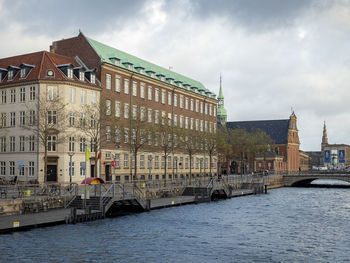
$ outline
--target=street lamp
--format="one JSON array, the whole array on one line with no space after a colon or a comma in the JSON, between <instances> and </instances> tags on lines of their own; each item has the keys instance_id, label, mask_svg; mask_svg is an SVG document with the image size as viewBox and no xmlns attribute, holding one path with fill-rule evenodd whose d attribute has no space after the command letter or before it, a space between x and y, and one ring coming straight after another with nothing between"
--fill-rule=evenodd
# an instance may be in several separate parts
<instances>
[{"instance_id":1,"label":"street lamp","mask_svg":"<svg viewBox=\"0 0 350 263\"><path fill-rule=\"evenodd\" d=\"M69 152L68 153L68 154L70 158L70 165L69 170L70 182L70 186L72 183L72 175L73 171L72 167L73 169L72 164L72 158L75 153L71 151Z\"/></svg>"}]
</instances>

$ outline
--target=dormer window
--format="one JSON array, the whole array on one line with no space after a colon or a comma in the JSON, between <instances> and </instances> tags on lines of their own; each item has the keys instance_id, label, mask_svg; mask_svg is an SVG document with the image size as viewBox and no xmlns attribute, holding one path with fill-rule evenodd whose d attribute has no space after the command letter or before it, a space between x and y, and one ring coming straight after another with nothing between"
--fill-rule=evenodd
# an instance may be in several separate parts
<instances>
[{"instance_id":1,"label":"dormer window","mask_svg":"<svg viewBox=\"0 0 350 263\"><path fill-rule=\"evenodd\" d=\"M110 57L109 59L115 64L113 65L120 66L120 59L116 57Z\"/></svg>"},{"instance_id":2,"label":"dormer window","mask_svg":"<svg viewBox=\"0 0 350 263\"><path fill-rule=\"evenodd\" d=\"M125 62L123 63L126 68L130 70L133 70L133 64L129 62Z\"/></svg>"},{"instance_id":3,"label":"dormer window","mask_svg":"<svg viewBox=\"0 0 350 263\"><path fill-rule=\"evenodd\" d=\"M161 81L165 81L165 76L162 74L157 74L157 76Z\"/></svg>"},{"instance_id":4,"label":"dormer window","mask_svg":"<svg viewBox=\"0 0 350 263\"><path fill-rule=\"evenodd\" d=\"M79 71L79 79L80 81L84 81L85 79L85 75L83 71Z\"/></svg>"},{"instance_id":5,"label":"dormer window","mask_svg":"<svg viewBox=\"0 0 350 263\"><path fill-rule=\"evenodd\" d=\"M94 73L91 73L90 80L91 83L94 84L95 84L96 80L96 77Z\"/></svg>"},{"instance_id":6,"label":"dormer window","mask_svg":"<svg viewBox=\"0 0 350 263\"><path fill-rule=\"evenodd\" d=\"M68 68L67 71L67 77L72 79L73 77L73 69L72 68Z\"/></svg>"},{"instance_id":7,"label":"dormer window","mask_svg":"<svg viewBox=\"0 0 350 263\"><path fill-rule=\"evenodd\" d=\"M167 78L166 80L171 84L173 85L174 83L174 79L172 78Z\"/></svg>"},{"instance_id":8,"label":"dormer window","mask_svg":"<svg viewBox=\"0 0 350 263\"><path fill-rule=\"evenodd\" d=\"M155 72L150 70L145 72L148 74L149 74L150 77L154 78L155 76Z\"/></svg>"},{"instance_id":9,"label":"dormer window","mask_svg":"<svg viewBox=\"0 0 350 263\"><path fill-rule=\"evenodd\" d=\"M140 74L145 74L145 69L143 68L144 67L138 66L134 68L139 71Z\"/></svg>"},{"instance_id":10,"label":"dormer window","mask_svg":"<svg viewBox=\"0 0 350 263\"><path fill-rule=\"evenodd\" d=\"M9 70L8 73L8 80L12 80L14 75L14 74L13 70Z\"/></svg>"},{"instance_id":11,"label":"dormer window","mask_svg":"<svg viewBox=\"0 0 350 263\"><path fill-rule=\"evenodd\" d=\"M25 78L26 76L26 68L21 68L20 73L20 78Z\"/></svg>"}]
</instances>

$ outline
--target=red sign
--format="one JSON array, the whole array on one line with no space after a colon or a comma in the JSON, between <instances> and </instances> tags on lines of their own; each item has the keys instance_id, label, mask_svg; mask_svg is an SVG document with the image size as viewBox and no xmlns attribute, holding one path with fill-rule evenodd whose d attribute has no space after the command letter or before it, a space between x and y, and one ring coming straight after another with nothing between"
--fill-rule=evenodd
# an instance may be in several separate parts
<instances>
[{"instance_id":1,"label":"red sign","mask_svg":"<svg viewBox=\"0 0 350 263\"><path fill-rule=\"evenodd\" d=\"M115 167L116 165L116 161L112 161L112 166Z\"/></svg>"}]
</instances>

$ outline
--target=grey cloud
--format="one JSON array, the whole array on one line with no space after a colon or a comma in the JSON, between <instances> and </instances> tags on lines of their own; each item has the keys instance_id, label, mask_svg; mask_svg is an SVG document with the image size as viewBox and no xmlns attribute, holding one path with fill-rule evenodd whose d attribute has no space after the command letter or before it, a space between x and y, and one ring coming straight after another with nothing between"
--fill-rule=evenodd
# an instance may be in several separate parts
<instances>
[{"instance_id":1,"label":"grey cloud","mask_svg":"<svg viewBox=\"0 0 350 263\"><path fill-rule=\"evenodd\" d=\"M17 1L5 0L5 5L12 17L8 17L8 22L14 21L22 24L26 29L24 33L29 34L37 34L56 35L63 32L67 32L67 28L81 29L90 34L95 34L100 31L107 31L119 26L121 27L126 23L138 17L143 5L147 2L142 0L132 0L134 1L123 0L107 1L109 0L90 1L69 0L55 1L50 0L46 1L32 0Z\"/></svg>"},{"instance_id":2,"label":"grey cloud","mask_svg":"<svg viewBox=\"0 0 350 263\"><path fill-rule=\"evenodd\" d=\"M312 7L315 8L324 8L326 4L324 3L318 3L314 0L295 0L291 1L275 0L236 0L232 1L222 0L191 0L193 13L198 17L203 18L209 18L212 16L219 16L226 17L232 21L241 25L249 30L265 30L284 27L293 24L296 18L304 12Z\"/></svg>"}]
</instances>

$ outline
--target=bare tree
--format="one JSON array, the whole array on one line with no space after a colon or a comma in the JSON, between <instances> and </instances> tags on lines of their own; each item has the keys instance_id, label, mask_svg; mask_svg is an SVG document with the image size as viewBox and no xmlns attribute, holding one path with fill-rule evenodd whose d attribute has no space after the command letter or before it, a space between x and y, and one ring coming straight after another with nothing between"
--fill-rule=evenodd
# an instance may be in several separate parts
<instances>
[{"instance_id":1,"label":"bare tree","mask_svg":"<svg viewBox=\"0 0 350 263\"><path fill-rule=\"evenodd\" d=\"M212 167L211 165L213 160L212 160L214 155L217 151L218 138L218 134L217 133L203 132L201 135L201 144L202 142L204 152L208 153L209 157L209 164L210 176L212 176Z\"/></svg>"},{"instance_id":2,"label":"bare tree","mask_svg":"<svg viewBox=\"0 0 350 263\"><path fill-rule=\"evenodd\" d=\"M90 149L91 147L91 152L94 152L95 159L94 174L97 177L97 162L98 154L101 149L101 126L105 123L106 119L105 115L101 114L103 109L100 104L94 104L88 105L86 104L81 107L80 112L80 122L78 126L77 126L80 131L90 140L91 144Z\"/></svg>"},{"instance_id":3,"label":"bare tree","mask_svg":"<svg viewBox=\"0 0 350 263\"><path fill-rule=\"evenodd\" d=\"M63 103L61 99L56 96L47 96L43 95L38 98L37 103L33 107L29 107L27 113L26 117L27 119L26 124L22 127L33 132L33 134L37 135L39 140L39 144L44 148L44 182L46 181L47 173L48 153L48 149L55 151L57 150L57 146L65 142L70 133L67 132L68 122L68 116L66 108L66 104Z\"/></svg>"},{"instance_id":4,"label":"bare tree","mask_svg":"<svg viewBox=\"0 0 350 263\"><path fill-rule=\"evenodd\" d=\"M137 179L137 167L138 169L137 160L137 156L139 152L147 143L148 135L148 131L150 131L150 125L146 121L146 114L145 107L137 107L141 110L132 109L132 113L129 117L129 121L121 122L116 122L116 128L123 132L124 132L124 143L129 147L131 155L130 175L132 175L132 169L134 169L134 178Z\"/></svg>"}]
</instances>

